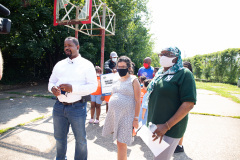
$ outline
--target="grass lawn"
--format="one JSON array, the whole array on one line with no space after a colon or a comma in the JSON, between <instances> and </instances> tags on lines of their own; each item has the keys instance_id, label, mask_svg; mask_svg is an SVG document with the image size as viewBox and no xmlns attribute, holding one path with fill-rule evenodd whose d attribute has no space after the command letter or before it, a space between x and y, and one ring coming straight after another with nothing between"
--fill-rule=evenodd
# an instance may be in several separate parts
<instances>
[{"instance_id":1,"label":"grass lawn","mask_svg":"<svg viewBox=\"0 0 240 160\"><path fill-rule=\"evenodd\" d=\"M202 82L197 82L196 80L196 85L197 89L203 89L213 91L217 93L217 94L227 98L229 98L233 101L239 103L240 103L240 97L239 99L240 93L240 88L237 87L237 85L226 84L222 83L218 83ZM238 96L238 97L236 96L237 94Z\"/></svg>"}]
</instances>

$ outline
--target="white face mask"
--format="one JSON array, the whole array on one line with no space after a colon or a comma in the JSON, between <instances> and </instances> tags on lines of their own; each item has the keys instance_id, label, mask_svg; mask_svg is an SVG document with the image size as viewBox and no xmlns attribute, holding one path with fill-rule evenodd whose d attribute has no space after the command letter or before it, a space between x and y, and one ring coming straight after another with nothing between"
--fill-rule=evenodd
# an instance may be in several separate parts
<instances>
[{"instance_id":1,"label":"white face mask","mask_svg":"<svg viewBox=\"0 0 240 160\"><path fill-rule=\"evenodd\" d=\"M117 62L117 58L112 58L113 63L114 62Z\"/></svg>"},{"instance_id":2,"label":"white face mask","mask_svg":"<svg viewBox=\"0 0 240 160\"><path fill-rule=\"evenodd\" d=\"M170 67L174 65L175 63L172 62L174 58L175 59L177 57L173 57L169 58L171 57L161 56L160 59L160 65L163 67Z\"/></svg>"}]
</instances>

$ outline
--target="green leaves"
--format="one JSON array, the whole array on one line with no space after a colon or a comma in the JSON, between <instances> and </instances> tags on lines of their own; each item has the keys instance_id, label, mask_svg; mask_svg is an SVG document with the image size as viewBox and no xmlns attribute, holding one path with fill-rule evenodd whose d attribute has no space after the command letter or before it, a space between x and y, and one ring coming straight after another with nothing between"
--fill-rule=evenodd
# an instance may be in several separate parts
<instances>
[{"instance_id":1,"label":"green leaves","mask_svg":"<svg viewBox=\"0 0 240 160\"><path fill-rule=\"evenodd\" d=\"M194 76L195 74L197 78L205 78L212 81L217 82L221 82L233 84L236 84L238 79L240 76L240 48L231 48L223 51L221 51L205 55L197 55L191 58L185 59L185 61L190 61L193 66L193 70Z\"/></svg>"},{"instance_id":2,"label":"green leaves","mask_svg":"<svg viewBox=\"0 0 240 160\"><path fill-rule=\"evenodd\" d=\"M53 6L54 4L52 0L28 0L24 1L14 0L1 2L3 5L10 9L11 15L6 18L12 19L12 25L10 34L6 35L0 35L0 44L4 60L4 76L1 82L2 83L29 81L43 79L48 79L52 71L54 65L60 60L66 57L63 49L64 39L69 36L75 36L75 31L63 26L53 26ZM151 57L153 48L153 43L151 40L151 36L146 28L147 18L144 23L142 20L142 16L149 17L146 7L147 0L109 0L104 2L106 2L109 8L111 8L116 15L116 34L117 35L105 38L105 49L104 56L106 61L109 57L111 51L116 51L119 56L124 55L129 56L136 65L136 70L141 67L145 57ZM80 53L82 56L88 59L95 65L100 65L101 53L101 37L90 37L79 32ZM82 1L77 0L77 2L84 2Z\"/></svg>"}]
</instances>

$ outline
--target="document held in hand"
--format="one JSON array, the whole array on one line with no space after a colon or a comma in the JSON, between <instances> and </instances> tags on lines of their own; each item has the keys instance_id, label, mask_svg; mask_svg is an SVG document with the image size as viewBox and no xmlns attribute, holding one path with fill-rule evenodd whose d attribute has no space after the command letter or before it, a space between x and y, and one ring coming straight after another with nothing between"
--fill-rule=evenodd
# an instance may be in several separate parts
<instances>
[{"instance_id":1,"label":"document held in hand","mask_svg":"<svg viewBox=\"0 0 240 160\"><path fill-rule=\"evenodd\" d=\"M137 135L141 137L141 138L144 142L147 145L154 155L156 157L161 153L168 147L170 146L168 145L170 144L166 143L163 139L159 145L159 139L158 139L154 141L153 140L152 136L153 134L150 130L146 125L143 125L137 133Z\"/></svg>"},{"instance_id":2,"label":"document held in hand","mask_svg":"<svg viewBox=\"0 0 240 160\"><path fill-rule=\"evenodd\" d=\"M100 79L101 85L101 89L103 97L104 96L111 95L112 88L114 83L116 83L116 82L119 78L120 77L118 73L108 73L110 74L105 74L101 75Z\"/></svg>"}]
</instances>

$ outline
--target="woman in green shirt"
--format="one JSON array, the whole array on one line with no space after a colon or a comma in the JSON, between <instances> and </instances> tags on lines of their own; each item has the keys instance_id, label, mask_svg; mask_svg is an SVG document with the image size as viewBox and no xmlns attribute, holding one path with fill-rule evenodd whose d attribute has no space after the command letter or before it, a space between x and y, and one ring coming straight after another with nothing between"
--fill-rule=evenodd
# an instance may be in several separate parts
<instances>
[{"instance_id":1,"label":"woman in green shirt","mask_svg":"<svg viewBox=\"0 0 240 160\"><path fill-rule=\"evenodd\" d=\"M161 67L148 87L148 93L149 103L148 122L152 122L152 123L157 125L157 129L153 133L153 140L159 140L160 143L162 139L167 142L170 146L159 155L160 156L155 157L155 160L169 160L173 154L180 139L183 135L185 131L187 126L188 116L189 111L191 110L196 102L196 87L194 78L192 73L188 69L184 69L182 62L181 55L181 51L176 47L170 47L163 49L159 55Z\"/></svg>"}]
</instances>

